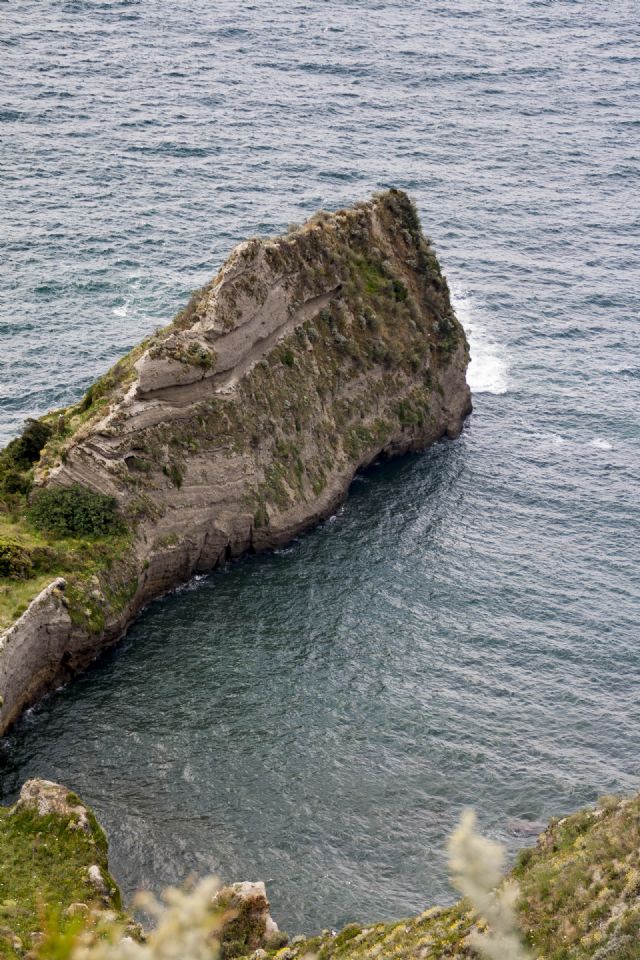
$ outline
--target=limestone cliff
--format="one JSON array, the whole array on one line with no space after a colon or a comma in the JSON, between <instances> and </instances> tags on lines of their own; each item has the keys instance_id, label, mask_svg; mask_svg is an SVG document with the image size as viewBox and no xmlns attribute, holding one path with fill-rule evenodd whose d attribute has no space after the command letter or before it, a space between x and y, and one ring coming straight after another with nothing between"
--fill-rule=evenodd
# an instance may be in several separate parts
<instances>
[{"instance_id":1,"label":"limestone cliff","mask_svg":"<svg viewBox=\"0 0 640 960\"><path fill-rule=\"evenodd\" d=\"M144 603L193 575L246 552L272 548L331 513L345 496L355 472L379 457L420 450L442 436L457 436L472 405L465 377L469 346L451 305L448 287L429 242L423 236L414 207L404 193L391 191L336 214L318 214L303 226L276 240L251 239L236 248L215 279L197 294L171 324L140 345L95 384L78 405L46 416L38 423L47 441L25 473L7 471L5 524L14 579L33 584L31 607L0 637L0 733L45 689L88 663L104 645L119 637ZM37 527L26 503L38 499L38 488L67 488L80 497L83 488L113 497L126 524L115 533L86 542ZM63 578L49 588L48 569Z\"/></svg>"}]
</instances>

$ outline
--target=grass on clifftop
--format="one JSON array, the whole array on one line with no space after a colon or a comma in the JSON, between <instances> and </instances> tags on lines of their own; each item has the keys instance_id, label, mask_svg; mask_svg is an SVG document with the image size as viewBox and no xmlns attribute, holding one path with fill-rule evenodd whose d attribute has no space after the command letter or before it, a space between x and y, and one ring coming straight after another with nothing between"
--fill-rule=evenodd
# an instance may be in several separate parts
<instances>
[{"instance_id":1,"label":"grass on clifftop","mask_svg":"<svg viewBox=\"0 0 640 960\"><path fill-rule=\"evenodd\" d=\"M66 577L68 584L66 597L72 621L85 624L92 631L100 630L104 622L104 611L93 595L98 586L116 606L133 590L134 569L128 570L131 534L118 529L115 533L101 537L60 536L54 532L39 530L32 525L25 514L9 514L0 512L0 559L17 550L26 559L27 567L23 574L0 575L0 631L4 630L23 614L29 604L45 586L57 577ZM117 567L118 571L115 577L108 574Z\"/></svg>"},{"instance_id":2,"label":"grass on clifftop","mask_svg":"<svg viewBox=\"0 0 640 960\"><path fill-rule=\"evenodd\" d=\"M532 960L637 960L640 956L640 794L630 799L604 798L594 810L586 810L552 822L535 847L522 850L510 875L520 886L516 915ZM352 923L337 935L325 934L269 954L278 960L300 960L311 955L320 960L465 960L479 957L466 939L474 928L484 930L465 900L451 908L432 908L418 917L391 923L364 926ZM513 960L506 952L499 960Z\"/></svg>"},{"instance_id":3,"label":"grass on clifftop","mask_svg":"<svg viewBox=\"0 0 640 960\"><path fill-rule=\"evenodd\" d=\"M11 808L0 808L0 958L22 958L35 941L31 935L42 930L46 916L58 915L63 929L65 924L64 911L73 903L90 904L96 897L95 889L88 880L87 869L94 864L98 866L107 884L117 891L115 884L108 874L107 839L93 816L89 813L90 833L69 829L69 820L53 814L42 817L30 810L21 810L11 813ZM119 895L116 891L113 904L119 906Z\"/></svg>"},{"instance_id":4,"label":"grass on clifftop","mask_svg":"<svg viewBox=\"0 0 640 960\"><path fill-rule=\"evenodd\" d=\"M53 414L38 420L29 420L22 434L0 452L0 630L6 628L23 613L32 599L55 577L82 572L75 586L79 608L71 613L91 621L91 606L80 585L110 567L115 560L124 554L130 538L117 511L115 499L78 486L67 489L50 489L32 493L33 471L45 446L57 437Z\"/></svg>"}]
</instances>

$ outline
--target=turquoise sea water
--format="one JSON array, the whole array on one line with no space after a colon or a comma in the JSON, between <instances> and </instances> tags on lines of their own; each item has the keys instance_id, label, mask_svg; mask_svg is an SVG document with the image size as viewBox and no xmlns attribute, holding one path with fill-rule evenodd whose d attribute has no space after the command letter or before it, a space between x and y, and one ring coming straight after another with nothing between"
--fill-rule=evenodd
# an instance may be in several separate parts
<instances>
[{"instance_id":1,"label":"turquoise sea water","mask_svg":"<svg viewBox=\"0 0 640 960\"><path fill-rule=\"evenodd\" d=\"M7 803L31 774L61 780L93 804L110 834L113 868L126 893L180 879L193 870L268 882L276 918L293 932L407 914L449 897L442 846L463 805L474 804L486 829L514 850L541 819L573 809L608 791L640 789L638 505L640 499L639 352L640 36L636 2L498 0L207 3L203 0L16 0L0 4L0 435L14 436L25 417L77 398L96 375L183 304L191 290L211 277L235 242L253 234L276 233L320 207L338 207L390 184L410 190L439 252L472 344L474 411L461 438L359 476L345 508L319 529L272 556L246 559L151 606L122 642L74 684L29 713L0 747L0 798Z\"/></svg>"}]
</instances>

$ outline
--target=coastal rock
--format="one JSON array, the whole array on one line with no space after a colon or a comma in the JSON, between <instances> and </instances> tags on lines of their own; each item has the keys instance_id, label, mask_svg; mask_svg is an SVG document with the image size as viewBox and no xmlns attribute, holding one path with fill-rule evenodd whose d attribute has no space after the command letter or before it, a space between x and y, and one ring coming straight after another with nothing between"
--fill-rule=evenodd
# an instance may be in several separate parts
<instances>
[{"instance_id":1,"label":"coastal rock","mask_svg":"<svg viewBox=\"0 0 640 960\"><path fill-rule=\"evenodd\" d=\"M223 959L246 955L255 951L284 946L288 938L280 932L270 913L270 906L266 893L265 885L262 881L254 882L244 881L224 887L216 894L215 903L224 909L225 919L223 923L221 935L221 948Z\"/></svg>"},{"instance_id":2,"label":"coastal rock","mask_svg":"<svg viewBox=\"0 0 640 960\"><path fill-rule=\"evenodd\" d=\"M120 913L120 895L117 885L109 873L107 839L91 810L65 786L45 780L33 779L25 783L16 802L9 808L0 806L0 957L14 957L14 937L34 947L41 939L45 930L51 934L48 918L57 917L63 930L70 920L76 924L84 920L104 922L116 920L127 924L129 918Z\"/></svg>"},{"instance_id":3,"label":"coastal rock","mask_svg":"<svg viewBox=\"0 0 640 960\"><path fill-rule=\"evenodd\" d=\"M88 881L102 897L108 897L110 892L109 888L103 876L99 866L96 863L88 867L87 871Z\"/></svg>"},{"instance_id":4,"label":"coastal rock","mask_svg":"<svg viewBox=\"0 0 640 960\"><path fill-rule=\"evenodd\" d=\"M32 779L25 782L21 789L19 799L13 809L15 813L21 810L32 810L42 817L54 814L59 817L67 819L69 829L81 830L87 833L92 832L87 808L79 802L78 798L66 788L53 782L41 779Z\"/></svg>"},{"instance_id":5,"label":"coastal rock","mask_svg":"<svg viewBox=\"0 0 640 960\"><path fill-rule=\"evenodd\" d=\"M45 691L87 665L105 646L119 638L147 602L195 575L243 554L276 548L331 514L344 499L355 473L378 459L422 450L439 439L458 435L472 406L465 376L469 355L465 334L453 311L447 282L407 195L393 190L334 214L321 213L285 237L240 243L213 281L196 293L171 325L143 342L94 385L79 404L41 419L50 436L35 465L35 498L39 490L82 489L114 498L126 531L102 554L90 543L63 584L47 587L0 639L0 734Z\"/></svg>"}]
</instances>

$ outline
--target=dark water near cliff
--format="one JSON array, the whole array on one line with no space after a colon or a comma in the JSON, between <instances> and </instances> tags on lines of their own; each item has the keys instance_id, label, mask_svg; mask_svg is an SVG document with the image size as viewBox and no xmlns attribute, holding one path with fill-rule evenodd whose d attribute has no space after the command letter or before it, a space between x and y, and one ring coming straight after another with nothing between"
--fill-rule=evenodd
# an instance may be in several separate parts
<instances>
[{"instance_id":1,"label":"dark water near cliff","mask_svg":"<svg viewBox=\"0 0 640 960\"><path fill-rule=\"evenodd\" d=\"M0 5L0 178L0 429L7 440L26 416L72 400L123 351L177 310L191 290L209 278L235 242L254 233L276 232L321 206L335 207L393 183L411 191L441 255L472 343L475 411L462 438L358 478L343 512L280 554L243 562L151 607L121 645L78 682L33 711L1 746L1 797L10 800L25 777L36 774L63 780L93 804L111 834L113 867L125 890L179 879L191 870L270 880L275 915L293 931L409 913L448 896L442 845L463 804L475 804L486 827L513 847L522 842L518 823L568 811L608 791L640 788L638 505L640 492L639 349L640 34L636 2L487 2L483 0L283 3L16 0Z\"/></svg>"}]
</instances>

